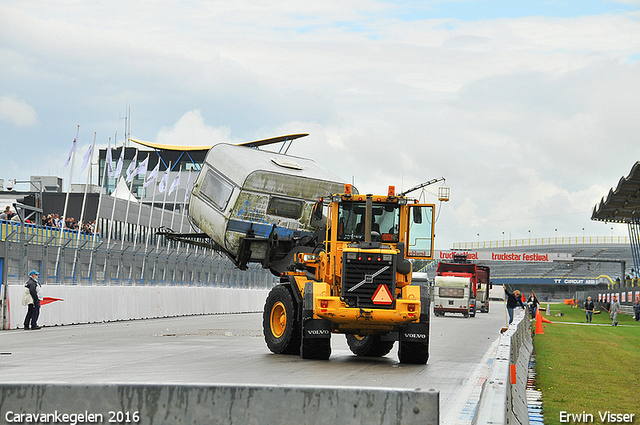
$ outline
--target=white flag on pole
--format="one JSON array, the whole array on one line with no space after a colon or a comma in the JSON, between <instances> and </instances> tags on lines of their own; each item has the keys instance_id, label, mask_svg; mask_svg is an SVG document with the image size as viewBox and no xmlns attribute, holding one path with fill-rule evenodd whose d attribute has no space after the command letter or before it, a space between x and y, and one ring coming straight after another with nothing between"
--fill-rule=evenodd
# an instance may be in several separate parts
<instances>
[{"instance_id":1,"label":"white flag on pole","mask_svg":"<svg viewBox=\"0 0 640 425\"><path fill-rule=\"evenodd\" d=\"M124 159L125 153L125 149L123 145L116 167L114 177L117 181L120 177L122 172Z\"/></svg>"},{"instance_id":2,"label":"white flag on pole","mask_svg":"<svg viewBox=\"0 0 640 425\"><path fill-rule=\"evenodd\" d=\"M141 175L146 177L146 174L148 170L149 157L149 153L148 156L140 163L136 169L135 174L136 175Z\"/></svg>"},{"instance_id":3,"label":"white flag on pole","mask_svg":"<svg viewBox=\"0 0 640 425\"><path fill-rule=\"evenodd\" d=\"M134 172L136 171L137 155L137 151L136 149L136 153L133 158L126 171L126 182L129 183L133 180L134 176Z\"/></svg>"},{"instance_id":4,"label":"white flag on pole","mask_svg":"<svg viewBox=\"0 0 640 425\"><path fill-rule=\"evenodd\" d=\"M167 188L168 180L169 169L167 169L164 174L161 181L160 182L158 188L159 192L161 193L165 192Z\"/></svg>"},{"instance_id":5,"label":"white flag on pole","mask_svg":"<svg viewBox=\"0 0 640 425\"><path fill-rule=\"evenodd\" d=\"M81 169L81 171L84 171L87 165L90 163L93 152L94 146L93 142L92 144L89 148L87 152L85 154L83 159L83 163Z\"/></svg>"},{"instance_id":6,"label":"white flag on pole","mask_svg":"<svg viewBox=\"0 0 640 425\"><path fill-rule=\"evenodd\" d=\"M113 178L114 176L115 171L113 161L111 148L110 137L109 139L108 146L106 154L107 172L107 174L109 178Z\"/></svg>"},{"instance_id":7,"label":"white flag on pole","mask_svg":"<svg viewBox=\"0 0 640 425\"><path fill-rule=\"evenodd\" d=\"M176 178L173 182L169 190L169 195L171 195L174 190L178 187L180 186L180 170Z\"/></svg>"},{"instance_id":8,"label":"white flag on pole","mask_svg":"<svg viewBox=\"0 0 640 425\"><path fill-rule=\"evenodd\" d=\"M184 202L185 205L186 203L187 205L189 196L190 188L190 182L191 172L189 172L188 175L188 179L186 187Z\"/></svg>"},{"instance_id":9,"label":"white flag on pole","mask_svg":"<svg viewBox=\"0 0 640 425\"><path fill-rule=\"evenodd\" d=\"M77 142L77 138L74 138L71 146L69 150L67 159L64 165L66 167L70 162L73 155L76 150Z\"/></svg>"},{"instance_id":10,"label":"white flag on pole","mask_svg":"<svg viewBox=\"0 0 640 425\"><path fill-rule=\"evenodd\" d=\"M158 162L156 166L152 171L146 178L143 184L144 189L154 182L157 178L160 162Z\"/></svg>"}]
</instances>

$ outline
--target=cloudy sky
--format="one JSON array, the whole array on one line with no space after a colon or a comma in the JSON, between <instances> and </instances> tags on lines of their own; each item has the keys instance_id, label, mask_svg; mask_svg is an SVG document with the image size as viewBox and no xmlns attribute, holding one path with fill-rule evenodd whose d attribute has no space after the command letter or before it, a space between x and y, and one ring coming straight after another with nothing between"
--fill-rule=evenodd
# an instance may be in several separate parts
<instances>
[{"instance_id":1,"label":"cloudy sky","mask_svg":"<svg viewBox=\"0 0 640 425\"><path fill-rule=\"evenodd\" d=\"M640 158L640 1L399 0L309 1L171 1L3 0L0 6L0 179L28 179L30 175L56 175L68 178L68 168L63 167L72 140L80 124L78 154L84 154L96 133L98 146L105 148L109 137L123 143L125 116L130 112L131 137L148 141L196 145L247 141L293 133L311 133L293 144L288 153L311 158L347 181L354 181L360 192L386 192L389 184L405 189L434 178L445 177L452 199L440 206L435 247L448 250L453 243L525 238L627 235L626 227L590 221L593 207ZM437 184L422 199L435 203ZM73 179L82 182L86 177L75 171Z\"/></svg>"}]
</instances>

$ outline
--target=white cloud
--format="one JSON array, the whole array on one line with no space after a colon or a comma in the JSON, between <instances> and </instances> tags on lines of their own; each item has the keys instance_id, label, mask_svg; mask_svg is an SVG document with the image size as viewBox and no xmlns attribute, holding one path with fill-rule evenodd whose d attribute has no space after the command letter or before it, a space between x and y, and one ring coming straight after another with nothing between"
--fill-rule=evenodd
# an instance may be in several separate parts
<instances>
[{"instance_id":1,"label":"white cloud","mask_svg":"<svg viewBox=\"0 0 640 425\"><path fill-rule=\"evenodd\" d=\"M306 131L311 136L294 141L288 153L311 158L365 192L386 193L388 184L404 189L443 175L452 189L451 202L443 204L437 240L446 242L501 237L501 233L551 235L557 227L571 233L588 225L592 199L599 200L630 168L638 154L640 79L640 20L628 12L566 18L530 17L488 20L395 18L415 7L420 11L432 4L359 0L342 5L328 0L309 4L291 1L280 2L277 8L253 0L168 3L164 1L106 2L8 0L0 6L0 93L17 93L9 100L30 99L32 115L8 116L1 111L0 119L22 128L0 128L12 151L0 148L3 157L22 157L35 149L62 157L66 152L70 129L82 123L83 133L98 130L98 141L106 146L106 137L121 129L124 104L132 105L132 132L140 139L180 145L210 145L224 141L232 143ZM39 132L24 131L37 120L44 121ZM44 156L43 165L56 162Z\"/></svg>"},{"instance_id":2,"label":"white cloud","mask_svg":"<svg viewBox=\"0 0 640 425\"><path fill-rule=\"evenodd\" d=\"M37 122L37 114L34 108L30 106L27 102L14 96L0 96L0 120L8 122L19 127L25 127L33 125Z\"/></svg>"},{"instance_id":3,"label":"white cloud","mask_svg":"<svg viewBox=\"0 0 640 425\"><path fill-rule=\"evenodd\" d=\"M186 113L176 122L172 128L164 128L159 131L157 135L157 142L163 144L179 145L183 146L194 145L208 145L212 146L218 143L226 142L227 143L238 143L231 139L231 131L229 127L225 127L215 128L204 123L200 110L193 110Z\"/></svg>"}]
</instances>

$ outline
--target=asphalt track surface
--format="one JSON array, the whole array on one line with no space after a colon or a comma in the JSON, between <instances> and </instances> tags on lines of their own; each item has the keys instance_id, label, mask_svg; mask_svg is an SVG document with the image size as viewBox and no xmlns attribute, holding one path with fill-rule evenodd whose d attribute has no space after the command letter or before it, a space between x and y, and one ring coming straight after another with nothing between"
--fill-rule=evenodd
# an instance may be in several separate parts
<instances>
[{"instance_id":1,"label":"asphalt track surface","mask_svg":"<svg viewBox=\"0 0 640 425\"><path fill-rule=\"evenodd\" d=\"M406 365L398 363L397 346L384 358L364 358L353 356L341 334L332 336L332 354L328 361L305 360L298 356L272 354L267 348L263 338L261 313L196 316L52 327L44 327L39 330L13 330L0 332L0 380L5 383L81 383L86 384L119 383L224 384L295 385L434 389L440 392L440 424L465 423L459 421L460 413L476 388L505 323L503 303L492 302L489 314L478 313L476 318L464 318L460 315L431 316L430 357L427 365Z\"/></svg>"}]
</instances>

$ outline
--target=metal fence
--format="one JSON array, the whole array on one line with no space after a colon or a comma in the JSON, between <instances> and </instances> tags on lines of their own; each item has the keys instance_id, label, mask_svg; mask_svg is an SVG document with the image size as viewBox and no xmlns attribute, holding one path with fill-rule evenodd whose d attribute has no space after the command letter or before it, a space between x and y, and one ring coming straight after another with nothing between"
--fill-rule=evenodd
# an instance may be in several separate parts
<instances>
[{"instance_id":1,"label":"metal fence","mask_svg":"<svg viewBox=\"0 0 640 425\"><path fill-rule=\"evenodd\" d=\"M114 241L108 242L96 235L85 235L72 231L62 231L34 226L18 225L5 231L0 246L4 256L5 275L8 283L23 282L29 270L37 270L40 274L40 280L42 284L103 285L213 286L237 288L270 288L278 281L269 271L253 264L245 271L240 270L223 254L206 248L190 246L178 243L134 244L130 242Z\"/></svg>"}]
</instances>

